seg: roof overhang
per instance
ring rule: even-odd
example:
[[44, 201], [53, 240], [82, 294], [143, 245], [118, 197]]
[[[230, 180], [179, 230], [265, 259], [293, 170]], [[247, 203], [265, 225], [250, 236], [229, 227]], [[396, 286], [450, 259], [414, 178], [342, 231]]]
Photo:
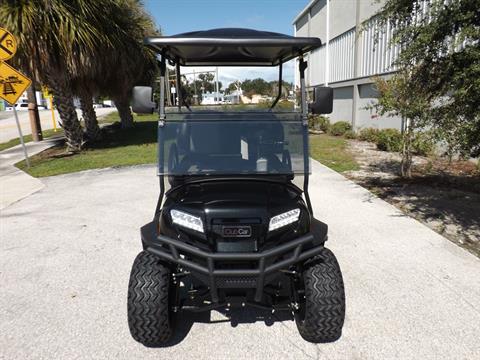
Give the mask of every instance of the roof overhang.
[[277, 33], [244, 29], [216, 29], [212, 30], [193, 32], [171, 36], [146, 38], [144, 42], [149, 47], [174, 62], [184, 66], [275, 66], [322, 46], [320, 39], [313, 37], [294, 37]]
[[301, 18], [309, 11], [318, 0], [311, 0], [300, 13], [296, 16], [292, 22], [292, 25], [295, 25], [300, 19]]

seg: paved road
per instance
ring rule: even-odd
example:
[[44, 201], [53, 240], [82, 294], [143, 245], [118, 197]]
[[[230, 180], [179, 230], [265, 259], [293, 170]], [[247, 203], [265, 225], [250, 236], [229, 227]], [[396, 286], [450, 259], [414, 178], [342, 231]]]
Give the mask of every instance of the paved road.
[[[17, 128], [15, 123], [14, 114], [12, 111], [2, 111], [0, 114], [0, 143], [9, 141], [11, 139], [19, 137]], [[23, 134], [26, 135], [31, 134], [30, 120], [29, 119], [28, 111], [17, 111]], [[53, 124], [50, 110], [40, 110], [39, 112], [42, 129], [45, 130], [53, 128]], [[95, 110], [98, 116], [105, 115], [117, 109], [113, 108], [97, 108]], [[55, 118], [57, 122], [57, 128], [59, 117], [58, 113], [55, 109]], [[77, 109], [78, 116], [81, 117], [81, 111]]]
[[0, 358], [13, 359], [266, 359], [480, 359], [479, 325], [480, 321], [480, 260], [476, 258], [341, 176], [313, 161], [312, 197], [317, 217], [330, 224], [329, 246], [337, 255], [343, 270], [347, 295], [347, 316], [342, 338], [334, 344], [314, 345], [304, 342], [297, 333], [294, 322], [285, 317], [262, 320], [264, 314], [248, 311], [236, 313], [232, 323], [216, 311], [206, 317], [195, 317], [193, 324], [184, 321], [177, 345], [164, 348], [145, 348], [130, 339], [126, 319], [126, 292], [131, 263], [140, 248], [138, 228], [151, 218], [158, 192], [155, 170], [152, 166], [91, 171], [45, 179], [46, 188], [10, 206], [1, 212], [0, 281]]

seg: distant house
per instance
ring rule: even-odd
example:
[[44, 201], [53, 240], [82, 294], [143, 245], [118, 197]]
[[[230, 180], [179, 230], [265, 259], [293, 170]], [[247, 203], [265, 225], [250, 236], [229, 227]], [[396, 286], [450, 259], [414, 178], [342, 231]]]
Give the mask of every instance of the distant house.
[[220, 92], [219, 93], [211, 92], [207, 92], [202, 94], [202, 98], [201, 105], [211, 105], [220, 104], [224, 102], [224, 94]]
[[230, 93], [226, 95], [224, 95], [224, 102], [228, 104], [237, 104], [241, 103], [241, 99], [243, 95], [243, 93], [242, 89], [238, 89], [240, 90], [235, 90]]
[[[307, 87], [311, 91], [314, 86], [327, 85], [334, 88], [334, 102], [333, 113], [328, 115], [331, 121], [349, 121], [355, 129], [368, 127], [387, 128], [401, 128], [401, 119], [377, 115], [373, 110], [367, 110], [366, 106], [376, 100], [377, 94], [372, 82], [372, 76], [376, 75], [387, 77], [395, 71], [392, 64], [398, 55], [399, 48], [387, 45], [392, 35], [392, 28], [380, 29], [373, 15], [383, 6], [384, 1], [312, 0], [296, 17], [293, 21], [295, 36], [312, 36], [321, 38], [323, 46], [307, 55], [308, 67], [305, 74]], [[364, 32], [360, 31], [363, 21], [367, 21]], [[295, 84], [299, 85], [298, 73]], [[329, 41], [327, 58], [327, 36]], [[378, 35], [377, 43], [374, 35]]]
[[258, 104], [263, 102], [267, 102], [271, 101], [272, 98], [270, 96], [257, 94], [254, 94], [250, 97], [252, 98], [242, 95], [241, 98], [243, 103], [246, 104]]

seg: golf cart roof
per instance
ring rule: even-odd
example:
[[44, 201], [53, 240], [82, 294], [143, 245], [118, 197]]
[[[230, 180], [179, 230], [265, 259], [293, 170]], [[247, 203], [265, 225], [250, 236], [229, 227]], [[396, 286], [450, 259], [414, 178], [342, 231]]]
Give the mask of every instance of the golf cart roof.
[[275, 66], [322, 46], [320, 39], [313, 37], [294, 37], [278, 33], [237, 28], [224, 28], [202, 31], [190, 32], [171, 36], [145, 38], [145, 44], [171, 61], [184, 66]]

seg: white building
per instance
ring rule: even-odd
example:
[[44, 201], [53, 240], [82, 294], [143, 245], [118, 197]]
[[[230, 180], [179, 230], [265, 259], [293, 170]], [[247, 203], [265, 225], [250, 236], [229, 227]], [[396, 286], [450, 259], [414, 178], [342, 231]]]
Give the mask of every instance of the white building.
[[202, 105], [211, 105], [220, 104], [224, 102], [224, 94], [220, 92], [219, 93], [211, 92], [206, 92], [202, 94], [201, 106]]
[[[396, 70], [391, 65], [398, 54], [399, 48], [388, 47], [388, 42], [391, 37], [391, 29], [387, 28], [380, 32], [373, 15], [383, 6], [383, 1], [378, 3], [371, 0], [312, 0], [298, 15], [293, 22], [295, 36], [308, 36], [319, 37], [324, 45], [320, 48], [312, 52], [307, 56], [308, 66], [306, 73], [306, 83], [309, 90], [318, 85], [327, 85], [334, 88], [334, 106], [333, 113], [329, 115], [332, 122], [341, 121], [349, 121], [356, 130], [367, 127], [384, 128], [401, 128], [401, 119], [378, 115], [372, 110], [364, 109], [367, 105], [375, 101], [376, 92], [372, 83], [372, 76], [376, 75], [387, 76]], [[362, 22], [368, 20], [365, 31], [361, 31]], [[379, 34], [378, 42], [375, 44], [374, 34]], [[296, 84], [299, 80], [297, 73]], [[327, 47], [327, 38], [329, 42]]]

